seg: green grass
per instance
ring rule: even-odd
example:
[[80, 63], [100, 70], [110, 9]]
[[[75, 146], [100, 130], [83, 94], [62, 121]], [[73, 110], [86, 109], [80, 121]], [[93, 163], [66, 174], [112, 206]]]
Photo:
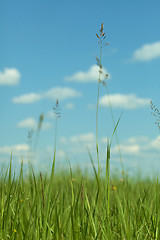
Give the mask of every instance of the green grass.
[[[160, 239], [160, 227], [159, 229], [160, 218], [159, 213], [160, 185], [157, 178], [155, 181], [135, 179], [129, 179], [124, 175], [122, 179], [114, 178], [110, 181], [109, 189], [105, 178], [98, 179], [97, 171], [94, 176], [83, 175], [80, 171], [72, 172], [71, 167], [68, 173], [55, 174], [51, 173], [51, 176], [43, 175], [35, 176], [33, 169], [30, 167], [30, 173], [28, 177], [23, 177], [23, 164], [19, 176], [15, 179], [11, 164], [10, 165], [4, 176], [1, 171], [0, 186], [0, 239], [42, 239], [46, 240], [51, 239], [88, 239], [115, 239], [129, 239]], [[110, 190], [110, 197], [108, 198], [108, 190]], [[110, 204], [108, 206], [108, 199]]]

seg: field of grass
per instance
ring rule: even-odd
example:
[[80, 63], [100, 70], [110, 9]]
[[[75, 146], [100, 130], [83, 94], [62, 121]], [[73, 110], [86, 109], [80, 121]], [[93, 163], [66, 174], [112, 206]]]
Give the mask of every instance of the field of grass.
[[108, 187], [107, 179], [103, 178], [99, 179], [97, 173], [93, 177], [83, 174], [79, 171], [72, 172], [72, 168], [69, 173], [54, 174], [54, 165], [50, 176], [40, 174], [35, 176], [33, 169], [29, 167], [30, 171], [29, 176], [25, 178], [23, 176], [23, 164], [18, 178], [14, 178], [11, 163], [4, 176], [1, 171], [0, 184], [0, 239], [27, 239], [42, 239], [46, 240], [51, 239], [55, 239], [59, 240], [70, 239], [74, 240], [79, 239], [87, 240], [92, 239], [105, 239], [112, 240], [119, 239], [123, 240], [140, 239], [160, 239], [160, 193], [159, 195], [160, 185], [157, 178], [155, 181], [135, 179], [129, 179], [124, 173], [120, 179], [113, 177]]
[[[1, 169], [0, 178], [0, 240], [14, 239], [21, 240], [52, 240], [80, 240], [78, 239], [87, 240], [113, 240], [135, 240], [151, 240], [160, 239], [160, 186], [157, 175], [154, 180], [136, 178], [129, 178], [123, 170], [123, 163], [121, 177], [110, 175], [110, 152], [112, 145], [112, 140], [116, 132], [120, 119], [115, 123], [111, 105], [110, 102], [110, 107], [114, 128], [111, 139], [108, 139], [106, 145], [106, 164], [105, 173], [103, 176], [100, 169], [98, 134], [98, 120], [99, 98], [100, 85], [105, 86], [108, 94], [107, 86], [105, 80], [100, 80], [103, 74], [102, 59], [102, 47], [109, 44], [104, 42], [106, 37], [103, 31], [103, 22], [98, 34], [96, 34], [100, 45], [100, 58], [96, 57], [99, 68], [98, 90], [97, 95], [96, 128], [96, 143], [97, 163], [94, 162], [91, 154], [88, 149], [89, 156], [93, 169], [93, 175], [88, 175], [83, 173], [79, 170], [73, 170], [69, 163], [69, 172], [55, 173], [57, 120], [60, 116], [60, 112], [58, 99], [54, 108], [56, 120], [55, 129], [55, 142], [52, 168], [50, 174], [41, 173], [35, 174], [34, 170], [30, 164], [28, 165], [29, 173], [26, 177], [24, 173], [22, 161], [19, 175], [15, 174], [12, 168], [12, 155], [8, 169]], [[43, 121], [43, 115], [41, 115], [37, 131], [37, 137]], [[160, 114], [152, 103], [151, 107], [156, 116]], [[94, 165], [98, 165], [97, 169]]]

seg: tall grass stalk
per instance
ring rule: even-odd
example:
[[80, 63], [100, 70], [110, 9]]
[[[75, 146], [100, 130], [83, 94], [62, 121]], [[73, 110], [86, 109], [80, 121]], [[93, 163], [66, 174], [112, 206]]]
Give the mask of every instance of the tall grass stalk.
[[102, 49], [104, 45], [108, 45], [110, 43], [105, 43], [104, 41], [106, 37], [106, 35], [103, 31], [103, 22], [101, 25], [101, 29], [99, 30], [99, 34], [96, 34], [96, 35], [98, 39], [98, 43], [100, 47], [100, 54], [99, 58], [97, 57], [96, 56], [97, 64], [99, 67], [99, 72], [98, 85], [97, 96], [97, 100], [96, 117], [96, 150], [97, 154], [98, 170], [98, 175], [100, 178], [100, 168], [99, 155], [99, 151], [98, 134], [98, 120], [99, 104], [99, 100], [100, 88], [100, 84], [104, 83], [103, 82], [101, 79], [103, 72], [102, 67], [103, 69], [102, 62]]
[[[102, 57], [102, 49], [104, 45], [108, 45], [110, 43], [105, 43], [106, 34], [105, 33], [103, 30], [104, 30], [103, 23], [101, 25], [101, 29], [99, 30], [99, 34], [96, 34], [96, 35], [98, 39], [98, 43], [100, 47], [100, 54], [99, 58], [97, 57], [96, 56], [97, 62], [98, 67], [99, 65], [99, 74], [98, 83], [97, 100], [96, 119], [96, 150], [97, 154], [98, 172], [98, 180], [99, 198], [99, 238], [100, 240], [101, 236], [101, 230], [102, 232], [101, 225], [101, 197], [102, 199], [101, 192], [101, 185], [100, 166], [99, 152], [98, 133], [98, 120], [99, 100], [100, 88], [100, 84], [104, 83], [105, 82], [101, 80], [103, 74]], [[106, 169], [106, 180], [107, 186], [106, 184], [107, 190], [107, 202], [108, 208], [107, 206], [108, 212], [108, 218], [109, 216], [109, 198], [110, 190], [109, 192], [110, 186], [110, 148], [108, 142], [107, 143], [107, 150]], [[108, 77], [108, 73], [105, 77], [106, 78]], [[93, 162], [92, 160], [92, 164], [93, 166]]]
[[47, 218], [50, 217], [49, 211], [51, 207], [51, 189], [54, 185], [53, 184], [53, 179], [55, 167], [56, 153], [56, 147], [57, 131], [57, 119], [60, 118], [61, 114], [61, 113], [58, 100], [57, 98], [56, 104], [53, 108], [55, 116], [55, 137], [54, 148], [53, 161], [52, 166], [50, 179], [49, 183], [47, 203], [46, 212], [47, 210]]

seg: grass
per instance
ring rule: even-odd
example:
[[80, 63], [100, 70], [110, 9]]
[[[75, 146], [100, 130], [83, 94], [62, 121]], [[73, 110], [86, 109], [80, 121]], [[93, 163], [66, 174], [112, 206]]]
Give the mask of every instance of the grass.
[[[85, 240], [94, 239], [107, 239], [109, 240], [114, 239], [160, 239], [160, 230], [159, 226], [160, 220], [159, 212], [160, 194], [160, 185], [157, 177], [154, 181], [135, 179], [131, 179], [126, 176], [120, 179], [114, 177], [109, 187], [110, 191], [110, 198], [108, 199], [108, 188], [105, 177], [101, 177], [99, 182], [97, 171], [93, 177], [84, 175], [79, 171], [72, 172], [72, 168], [68, 173], [60, 174], [51, 174], [51, 176], [41, 174], [35, 176], [33, 169], [29, 167], [30, 171], [28, 178], [23, 178], [23, 163], [18, 178], [15, 178], [12, 172], [12, 163], [4, 175], [1, 172], [0, 185], [0, 239], [47, 239], [64, 239], [81, 239]], [[108, 210], [108, 200], [111, 202]], [[99, 207], [99, 198], [101, 198], [100, 205]]]
[[[105, 175], [101, 175], [100, 164], [98, 134], [98, 121], [100, 85], [106, 86], [105, 80], [100, 79], [103, 75], [102, 56], [102, 47], [109, 44], [104, 42], [107, 36], [103, 31], [103, 22], [98, 34], [96, 34], [100, 45], [100, 58], [96, 57], [99, 68], [99, 73], [97, 97], [96, 126], [96, 142], [97, 160], [98, 170], [95, 166], [95, 163], [88, 148], [88, 152], [92, 165], [94, 174], [89, 176], [78, 170], [73, 171], [69, 162], [69, 172], [55, 173], [56, 151], [56, 133], [54, 148], [52, 169], [49, 175], [40, 172], [37, 176], [31, 165], [28, 165], [29, 171], [29, 175], [24, 177], [23, 162], [21, 164], [21, 169], [17, 178], [12, 168], [12, 155], [7, 170], [2, 169], [0, 175], [0, 240], [12, 239], [27, 240], [33, 239], [52, 240], [77, 240], [94, 240], [98, 239], [111, 240], [130, 240], [134, 239], [143, 240], [160, 239], [160, 216], [159, 212], [160, 196], [160, 185], [158, 180], [158, 176], [153, 180], [136, 178], [129, 178], [122, 168], [122, 177], [118, 179], [118, 176], [111, 177], [110, 170], [110, 152], [113, 138], [116, 133], [120, 118], [115, 122], [110, 102], [110, 108], [114, 126], [112, 137], [106, 141], [106, 164]], [[56, 117], [55, 132], [57, 132], [57, 121], [61, 114], [58, 99], [53, 109]], [[34, 146], [35, 151], [44, 115], [41, 114], [36, 135], [36, 142]], [[155, 112], [154, 116], [159, 117], [159, 111], [152, 103], [150, 108]], [[32, 136], [33, 132], [30, 132], [29, 137], [30, 146], [32, 146]]]

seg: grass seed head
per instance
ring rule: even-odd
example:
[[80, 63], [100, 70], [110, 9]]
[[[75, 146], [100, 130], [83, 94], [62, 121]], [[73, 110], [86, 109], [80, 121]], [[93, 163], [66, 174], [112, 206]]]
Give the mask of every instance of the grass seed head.
[[151, 113], [156, 119], [155, 123], [158, 127], [160, 131], [160, 109], [155, 106], [152, 101], [150, 101], [150, 105], [152, 112]]
[[61, 116], [61, 109], [60, 108], [58, 99], [57, 98], [55, 106], [53, 108], [54, 113], [56, 118], [60, 118]]

